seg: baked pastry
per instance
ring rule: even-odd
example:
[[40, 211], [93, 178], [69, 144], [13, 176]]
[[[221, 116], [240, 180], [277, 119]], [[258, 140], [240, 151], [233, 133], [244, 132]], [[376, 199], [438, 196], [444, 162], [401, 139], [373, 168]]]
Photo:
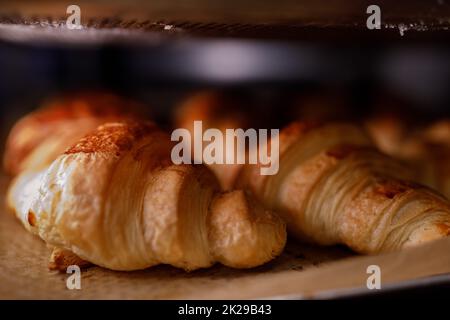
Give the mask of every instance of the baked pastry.
[[[85, 92], [74, 94], [67, 94], [51, 100], [42, 107], [20, 119], [13, 127], [7, 140], [4, 158], [4, 167], [6, 172], [13, 176], [19, 175], [15, 180], [9, 192], [10, 196], [21, 200], [14, 204], [18, 212], [22, 212], [24, 207], [29, 207], [30, 193], [35, 192], [34, 185], [27, 182], [32, 181], [38, 181], [43, 172], [67, 147], [71, 145], [106, 121], [144, 116], [144, 109], [140, 104], [109, 93], [101, 92]], [[75, 264], [82, 266], [89, 264], [69, 251], [55, 247], [51, 257], [49, 268], [65, 270], [68, 264]], [[29, 229], [29, 224], [24, 225]]]
[[293, 119], [301, 121], [353, 121], [358, 115], [352, 107], [352, 102], [349, 95], [342, 88], [332, 90], [320, 87], [322, 88], [311, 89], [301, 93], [297, 93], [290, 99], [290, 103], [285, 104], [282, 109], [287, 108], [287, 117], [286, 121], [282, 127], [290, 123]]
[[[246, 105], [243, 99], [229, 95], [219, 91], [206, 91], [199, 92], [190, 96], [180, 104], [176, 110], [174, 123], [176, 128], [185, 128], [194, 136], [194, 121], [202, 121], [202, 126], [203, 130], [214, 128], [220, 130], [224, 135], [227, 128], [228, 129], [240, 128], [245, 129], [258, 123], [249, 119], [248, 114], [251, 113], [250, 105]], [[241, 166], [238, 164], [207, 164], [208, 168], [212, 170], [218, 179], [223, 190], [231, 190], [233, 182]], [[225, 154], [231, 151], [229, 146], [225, 145], [223, 152]], [[194, 158], [194, 153], [191, 151], [191, 158]], [[202, 159], [195, 159], [201, 162]]]
[[420, 155], [417, 157], [422, 160], [423, 166], [429, 168], [428, 170], [421, 170], [428, 174], [423, 176], [423, 182], [428, 184], [434, 187], [450, 199], [450, 127], [450, 120], [446, 119], [435, 122], [423, 130], [418, 137], [417, 141], [421, 144]]
[[398, 116], [392, 115], [381, 115], [371, 118], [366, 124], [368, 130], [375, 142], [378, 148], [387, 154], [401, 160], [415, 172], [415, 180], [439, 191], [449, 198], [450, 196], [450, 169], [448, 165], [450, 158], [450, 121], [446, 120], [442, 120], [427, 126], [419, 125], [413, 126], [402, 121]]
[[11, 187], [8, 198], [10, 206], [28, 229], [39, 236], [49, 245], [72, 252], [82, 259], [113, 270], [131, 270], [142, 269], [162, 263], [189, 270], [208, 267], [217, 262], [235, 268], [246, 268], [258, 266], [272, 259], [282, 251], [286, 240], [285, 224], [279, 217], [264, 208], [243, 191], [221, 192], [217, 181], [213, 174], [202, 165], [173, 165], [170, 158], [171, 143], [169, 137], [153, 124], [133, 121], [125, 121], [105, 124], [75, 143], [53, 161], [49, 167], [30, 175], [29, 171], [19, 175]]
[[70, 95], [66, 95], [54, 100], [19, 120], [12, 129], [7, 140], [4, 159], [4, 167], [6, 172], [13, 176], [27, 170], [40, 170], [48, 165], [70, 145], [74, 143], [86, 134], [105, 122], [141, 115], [143, 108], [138, 103], [121, 98], [112, 94], [97, 92], [86, 92]]
[[450, 147], [450, 119], [444, 119], [434, 123], [424, 130], [423, 136], [425, 140], [431, 143], [448, 146]]
[[[185, 128], [194, 136], [194, 121], [202, 121], [202, 127], [204, 131], [211, 128], [220, 130], [224, 137], [227, 129], [241, 129], [246, 130], [250, 128], [255, 129], [278, 128], [295, 119], [301, 118], [310, 121], [324, 120], [340, 118], [349, 118], [352, 114], [349, 110], [345, 95], [339, 92], [332, 91], [323, 96], [323, 92], [318, 93], [297, 95], [295, 99], [285, 95], [277, 98], [276, 105], [270, 102], [263, 105], [257, 105], [248, 99], [230, 92], [216, 91], [203, 91], [191, 95], [180, 104], [176, 110], [174, 121], [176, 128]], [[224, 190], [232, 190], [234, 182], [242, 166], [241, 164], [206, 164], [214, 172]], [[241, 150], [225, 143], [223, 154], [234, 154], [237, 159]], [[285, 99], [291, 102], [279, 108], [280, 101]]]
[[277, 211], [286, 221], [290, 234], [300, 239], [323, 245], [343, 244], [360, 253], [374, 253], [399, 249], [448, 236], [450, 232], [450, 204], [445, 198], [428, 188], [409, 181], [414, 175], [402, 165], [375, 150], [368, 136], [359, 127], [348, 124], [312, 124], [296, 122], [280, 132], [280, 161], [278, 174], [272, 176], [259, 174], [259, 165], [245, 165], [236, 180], [236, 187], [249, 189], [267, 207]]
[[[424, 149], [422, 144], [408, 138], [408, 127], [399, 118], [389, 114], [373, 118], [366, 124], [375, 141], [384, 152], [400, 159], [395, 160], [377, 151], [371, 138], [365, 131], [355, 125], [323, 122], [324, 115], [315, 113], [319, 119], [309, 116], [313, 120], [294, 123], [282, 131], [279, 138], [280, 157], [279, 172], [275, 175], [261, 175], [261, 165], [214, 165], [213, 170], [225, 188], [240, 188], [250, 190], [265, 206], [278, 212], [284, 218], [291, 234], [300, 239], [324, 245], [345, 244], [359, 253], [371, 253], [393, 250], [445, 236], [450, 232], [450, 208], [448, 202], [436, 192], [409, 181], [419, 181], [432, 186], [436, 186], [435, 165], [427, 165], [436, 161], [423, 161]], [[235, 120], [226, 122], [229, 128], [236, 128], [242, 125], [238, 118], [226, 113], [226, 109], [217, 96], [204, 97], [184, 105], [181, 122], [185, 128], [190, 128], [194, 120], [200, 119], [210, 127], [220, 128], [219, 124], [225, 119]], [[216, 109], [222, 110], [223, 116], [218, 113]], [[257, 148], [246, 152], [258, 152]]]
[[405, 123], [395, 114], [381, 114], [370, 117], [365, 123], [365, 127], [379, 150], [389, 155], [396, 157], [403, 158], [408, 156], [408, 149], [404, 150], [411, 145], [407, 142], [411, 132], [409, 126]]

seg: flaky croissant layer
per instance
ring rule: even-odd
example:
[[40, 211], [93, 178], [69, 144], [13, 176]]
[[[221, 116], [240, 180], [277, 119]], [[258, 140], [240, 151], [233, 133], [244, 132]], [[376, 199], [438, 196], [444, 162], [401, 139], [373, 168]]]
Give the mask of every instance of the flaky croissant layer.
[[202, 166], [172, 165], [170, 158], [170, 139], [152, 124], [135, 122], [105, 124], [81, 140], [56, 159], [48, 168], [32, 175], [25, 173], [17, 177], [9, 192], [9, 204], [28, 229], [37, 234], [50, 245], [72, 251], [81, 258], [97, 265], [116, 270], [136, 270], [162, 263], [189, 270], [211, 266], [215, 262], [238, 268], [254, 267], [270, 260], [281, 252], [286, 240], [285, 223], [273, 213], [265, 210], [241, 190], [220, 194], [218, 183], [212, 173]]
[[294, 123], [280, 133], [280, 172], [273, 176], [262, 176], [258, 174], [258, 166], [247, 166], [242, 169], [237, 180], [238, 187], [249, 188], [266, 206], [279, 212], [287, 223], [289, 231], [298, 238], [325, 245], [338, 244], [345, 244], [357, 252], [370, 253], [394, 250], [448, 236], [450, 232], [450, 205], [446, 199], [427, 188], [407, 181], [413, 175], [396, 162], [373, 149], [371, 142], [362, 130], [355, 126], [347, 124], [329, 124], [312, 126], [304, 123]]

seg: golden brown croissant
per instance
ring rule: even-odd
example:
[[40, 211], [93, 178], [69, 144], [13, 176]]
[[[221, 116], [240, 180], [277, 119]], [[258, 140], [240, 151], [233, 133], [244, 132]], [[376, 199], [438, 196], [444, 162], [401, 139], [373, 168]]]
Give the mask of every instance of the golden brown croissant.
[[395, 157], [402, 158], [409, 157], [415, 150], [410, 151], [411, 144], [408, 141], [408, 137], [411, 131], [408, 125], [404, 122], [395, 114], [380, 114], [371, 117], [365, 122], [365, 126], [368, 132], [371, 136], [378, 149], [387, 154]]
[[280, 169], [277, 175], [260, 175], [258, 165], [246, 165], [241, 171], [236, 181], [238, 187], [247, 188], [269, 208], [276, 210], [286, 220], [289, 232], [299, 238], [308, 240], [323, 245], [344, 244], [361, 253], [373, 253], [398, 249], [450, 235], [450, 205], [444, 198], [427, 188], [407, 181], [411, 176], [404, 168], [391, 159], [379, 153], [371, 146], [371, 142], [364, 132], [355, 126], [347, 124], [310, 125], [303, 123], [295, 123], [280, 132]]
[[[85, 92], [75, 94], [65, 95], [52, 101], [18, 121], [12, 129], [7, 141], [4, 159], [5, 170], [11, 175], [20, 175], [15, 181], [10, 191], [16, 198], [24, 201], [16, 204], [19, 208], [27, 205], [30, 197], [26, 196], [33, 188], [33, 184], [26, 184], [33, 177], [38, 175], [70, 145], [106, 121], [141, 115], [143, 110], [142, 106], [132, 101], [126, 100], [113, 94], [98, 92]], [[55, 247], [51, 257], [50, 268], [65, 270], [68, 264], [87, 265], [87, 263], [68, 250]], [[28, 224], [24, 225], [28, 228]]]
[[141, 107], [136, 103], [111, 94], [95, 92], [87, 92], [82, 94], [64, 96], [27, 115], [17, 122], [11, 131], [7, 140], [4, 159], [4, 166], [7, 173], [14, 175], [27, 170], [40, 170], [48, 165], [70, 145], [103, 123], [119, 119], [141, 113]]
[[213, 127], [222, 130], [229, 128], [246, 128], [255, 125], [254, 121], [249, 117], [249, 108], [251, 108], [243, 98], [237, 97], [218, 91], [201, 91], [190, 96], [179, 105], [175, 114], [175, 125], [181, 127], [191, 127], [194, 121], [198, 120], [202, 120], [205, 128], [209, 128]]
[[[214, 127], [224, 133], [226, 129], [243, 128], [248, 128], [250, 125], [250, 120], [248, 116], [249, 110], [249, 105], [244, 105], [243, 101], [239, 99], [218, 91], [203, 91], [190, 96], [177, 108], [175, 116], [175, 126], [179, 128], [186, 128], [193, 136], [194, 132], [194, 121], [202, 121], [202, 125], [203, 131]], [[231, 190], [233, 182], [241, 166], [237, 164], [208, 164], [207, 166], [212, 170], [218, 179], [223, 190]], [[224, 153], [228, 150], [226, 145]]]
[[426, 175], [422, 175], [424, 184], [425, 182], [434, 187], [445, 195], [450, 199], [450, 128], [450, 119], [443, 119], [445, 120], [438, 121], [430, 125], [421, 132], [418, 140], [422, 147], [420, 150], [421, 152], [419, 157], [424, 165], [430, 169], [428, 171], [422, 170], [429, 173]]
[[242, 191], [220, 193], [217, 181], [212, 173], [201, 165], [173, 165], [170, 158], [171, 143], [168, 136], [152, 124], [128, 121], [105, 124], [83, 138], [55, 160], [48, 168], [30, 175], [19, 176], [9, 193], [9, 203], [23, 223], [30, 230], [55, 247], [68, 250], [85, 260], [104, 267], [116, 270], [136, 270], [163, 263], [189, 270], [211, 266], [215, 261], [236, 268], [253, 267], [267, 262], [280, 253], [284, 246], [286, 238], [285, 226], [281, 219], [257, 203]]
[[[303, 122], [296, 123], [283, 130], [280, 136], [280, 171], [274, 176], [262, 176], [259, 166], [250, 165], [242, 166], [216, 165], [213, 170], [224, 186], [249, 189], [268, 207], [277, 210], [287, 222], [290, 233], [299, 238], [322, 244], [344, 243], [359, 252], [366, 253], [391, 250], [448, 235], [449, 230], [449, 205], [445, 199], [428, 189], [407, 181], [416, 180], [433, 185], [429, 168], [423, 166], [421, 159], [415, 156], [422, 153], [422, 147], [414, 142], [406, 143], [407, 130], [397, 118], [388, 115], [372, 119], [368, 126], [376, 141], [389, 155], [403, 154], [407, 161], [400, 164], [374, 150], [371, 140], [364, 131], [353, 125], [341, 124], [321, 125]], [[204, 109], [213, 110], [224, 106], [216, 99], [211, 99], [195, 100], [185, 106], [184, 116], [186, 128], [195, 120], [201, 119], [210, 126], [216, 126], [222, 122], [216, 112], [197, 112]], [[230, 128], [240, 127], [239, 121], [228, 122]], [[403, 212], [412, 208], [409, 213]]]
[[409, 125], [401, 120], [398, 116], [393, 115], [389, 116], [381, 115], [367, 122], [367, 127], [378, 148], [387, 154], [402, 160], [406, 164], [412, 168], [416, 174], [414, 179], [428, 186], [434, 188], [450, 198], [450, 167], [448, 166], [450, 159], [450, 121], [446, 120], [442, 120], [424, 128], [418, 125], [414, 126]]

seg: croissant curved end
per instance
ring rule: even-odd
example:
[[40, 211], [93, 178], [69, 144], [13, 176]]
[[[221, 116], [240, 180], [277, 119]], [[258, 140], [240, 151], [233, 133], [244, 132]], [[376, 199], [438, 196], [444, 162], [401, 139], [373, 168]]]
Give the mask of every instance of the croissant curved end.
[[237, 190], [216, 195], [210, 208], [209, 233], [209, 238], [210, 244], [214, 257], [221, 263], [228, 266], [236, 268], [248, 268], [260, 265], [269, 261], [280, 254], [284, 247], [286, 242], [286, 225], [276, 214], [271, 211], [264, 209], [261, 204], [256, 201], [242, 190]]
[[450, 236], [450, 224], [442, 223], [435, 223], [433, 224], [429, 224], [421, 225], [411, 233], [407, 241], [402, 244], [404, 248], [416, 246], [421, 244], [440, 239]]

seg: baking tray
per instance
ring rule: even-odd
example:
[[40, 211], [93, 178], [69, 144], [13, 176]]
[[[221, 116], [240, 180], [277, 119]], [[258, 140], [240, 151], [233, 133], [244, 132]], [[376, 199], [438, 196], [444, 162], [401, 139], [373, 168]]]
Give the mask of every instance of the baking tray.
[[[27, 232], [9, 212], [2, 210], [0, 216], [0, 299], [195, 299], [303, 299], [314, 298], [325, 299], [373, 294], [374, 290], [367, 289], [367, 266], [378, 265], [381, 269], [382, 289], [376, 293], [389, 292], [396, 289], [431, 284], [448, 283], [450, 276], [450, 238], [416, 248], [393, 253], [371, 256], [357, 256], [343, 247], [317, 247], [296, 243], [291, 240], [282, 255], [273, 261], [263, 266], [249, 270], [236, 270], [217, 265], [211, 268], [187, 273], [169, 266], [159, 266], [136, 272], [116, 272], [97, 267], [93, 267], [82, 270], [81, 277], [81, 290], [69, 290], [66, 286], [68, 274], [51, 271], [47, 268], [50, 251], [42, 241]], [[0, 201], [4, 202], [5, 189], [8, 181], [4, 176], [0, 178]]]

